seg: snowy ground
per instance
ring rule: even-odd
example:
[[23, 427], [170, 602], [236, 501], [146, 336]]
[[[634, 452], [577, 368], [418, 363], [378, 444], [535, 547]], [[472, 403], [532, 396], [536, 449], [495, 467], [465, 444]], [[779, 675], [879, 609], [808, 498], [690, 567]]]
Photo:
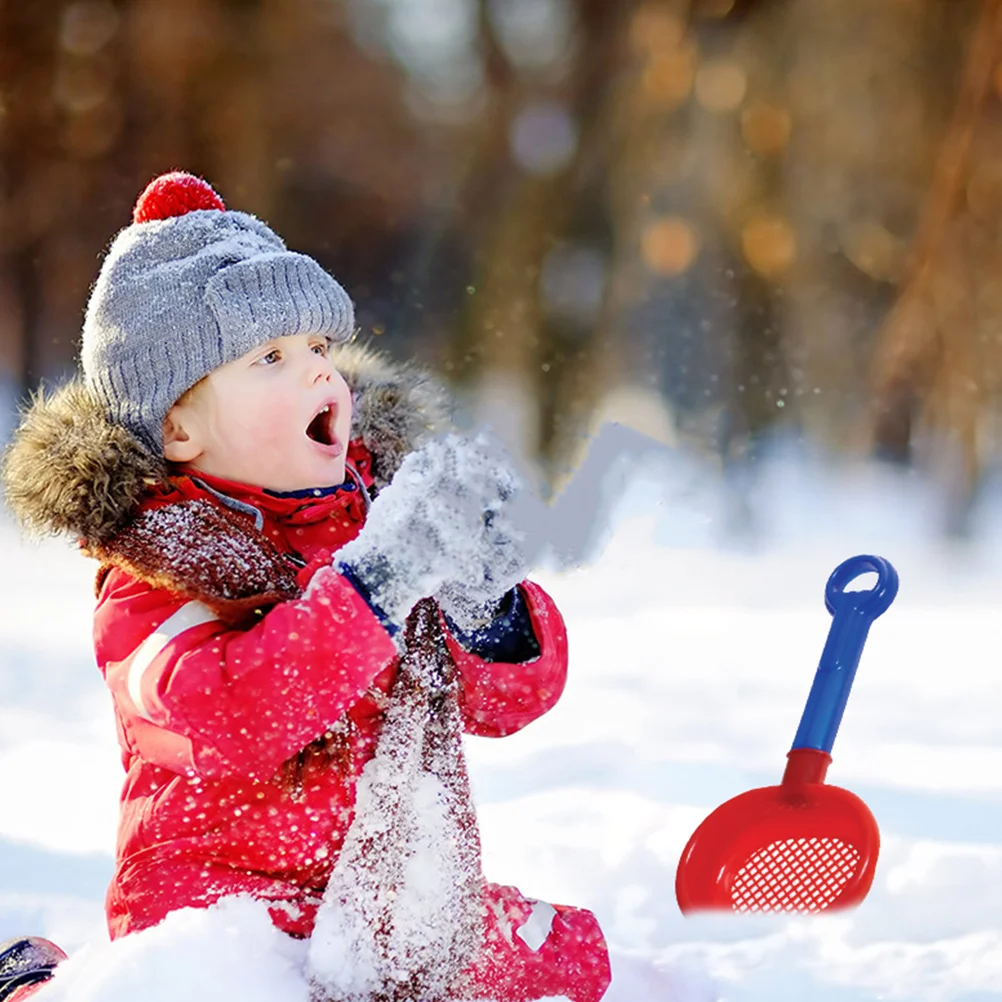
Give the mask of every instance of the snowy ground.
[[[562, 606], [569, 626], [573, 676], [558, 708], [520, 734], [502, 741], [468, 740], [467, 749], [479, 807], [488, 875], [538, 897], [588, 906], [598, 914], [615, 954], [614, 1002], [928, 999], [982, 1002], [1002, 998], [1002, 678], [997, 666], [998, 610], [1002, 604], [1002, 493], [988, 491], [975, 512], [972, 542], [944, 542], [937, 494], [917, 477], [857, 465], [838, 469], [799, 456], [768, 460], [742, 506], [700, 462], [667, 454], [647, 457], [645, 476], [629, 478], [621, 464], [597, 494], [613, 525], [591, 548], [591, 562], [567, 571], [544, 569], [537, 576]], [[0, 938], [27, 932], [49, 936], [71, 951], [95, 950], [104, 937], [102, 898], [110, 870], [120, 769], [108, 702], [89, 652], [91, 566], [65, 545], [28, 546], [0, 520], [0, 604]], [[836, 746], [828, 781], [852, 789], [868, 803], [882, 829], [882, 854], [870, 898], [855, 912], [824, 918], [681, 917], [673, 896], [675, 865], [688, 835], [712, 807], [744, 789], [778, 782], [830, 621], [821, 601], [826, 577], [837, 562], [859, 552], [877, 552], [896, 564], [902, 584], [895, 606], [873, 626]], [[246, 923], [246, 936], [259, 945], [271, 932]], [[750, 514], [755, 532], [736, 536], [732, 528]], [[189, 923], [176, 938], [199, 942], [201, 930]], [[207, 954], [192, 949], [193, 968]]]

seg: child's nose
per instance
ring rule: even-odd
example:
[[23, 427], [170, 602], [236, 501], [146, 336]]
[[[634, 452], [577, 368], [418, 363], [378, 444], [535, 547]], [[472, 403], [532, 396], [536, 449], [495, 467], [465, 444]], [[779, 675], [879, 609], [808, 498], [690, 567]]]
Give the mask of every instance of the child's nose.
[[311, 384], [318, 382], [328, 382], [332, 379], [333, 367], [326, 358], [315, 353], [311, 353], [311, 364], [309, 370], [309, 376]]

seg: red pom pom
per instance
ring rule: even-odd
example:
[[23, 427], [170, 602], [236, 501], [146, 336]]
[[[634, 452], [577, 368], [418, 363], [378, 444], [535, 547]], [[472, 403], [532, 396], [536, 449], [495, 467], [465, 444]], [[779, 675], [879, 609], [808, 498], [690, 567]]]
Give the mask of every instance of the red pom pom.
[[207, 182], [186, 172], [174, 171], [159, 176], [151, 181], [137, 199], [133, 212], [133, 222], [138, 223], [180, 216], [192, 211], [212, 209], [225, 211], [225, 205], [221, 198]]

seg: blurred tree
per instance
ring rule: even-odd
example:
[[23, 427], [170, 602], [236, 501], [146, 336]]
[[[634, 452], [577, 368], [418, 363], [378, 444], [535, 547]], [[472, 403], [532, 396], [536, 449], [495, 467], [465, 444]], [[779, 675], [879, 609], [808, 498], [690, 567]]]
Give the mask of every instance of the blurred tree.
[[492, 162], [507, 164], [505, 172], [489, 171], [496, 181], [478, 188], [479, 205], [466, 208], [483, 239], [474, 255], [471, 301], [464, 326], [458, 330], [451, 365], [465, 381], [486, 373], [491, 380], [504, 371], [525, 382], [538, 416], [532, 449], [551, 474], [572, 455], [573, 436], [583, 430], [596, 399], [595, 349], [609, 247], [609, 228], [604, 176], [609, 167], [609, 104], [622, 63], [625, 32], [634, 3], [608, 4], [600, 0], [578, 0], [573, 7], [573, 29], [565, 64], [557, 80], [522, 79], [501, 47], [486, 3], [482, 3], [480, 23], [497, 100], [484, 119], [482, 147]]
[[860, 442], [869, 405], [869, 366], [878, 327], [902, 278], [906, 253], [932, 173], [932, 164], [951, 111], [963, 49], [976, 4], [939, 2], [872, 4], [862, 0], [847, 0], [835, 5], [819, 0], [797, 0], [786, 26], [786, 48], [791, 54], [785, 97], [796, 124], [786, 161], [783, 195], [792, 217], [798, 245], [796, 271], [787, 287], [784, 327], [804, 426], [812, 438], [837, 447]]
[[900, 294], [883, 327], [873, 363], [873, 437], [879, 452], [897, 460], [909, 459], [921, 426], [932, 433], [941, 455], [943, 445], [958, 499], [970, 499], [987, 456], [986, 423], [1002, 389], [1002, 360], [1000, 356], [1002, 301], [994, 277], [1002, 261], [997, 222], [1002, 208], [1002, 170], [998, 167], [1002, 143], [1000, 94], [1002, 55], [1002, 1], [981, 0], [979, 15], [970, 37], [960, 88], [951, 122], [941, 141], [930, 186]]
[[108, 188], [95, 164], [115, 143], [120, 125], [119, 109], [113, 97], [116, 62], [114, 40], [119, 25], [114, 7], [96, 2], [70, 5], [44, 0], [36, 4], [0, 6], [0, 160], [2, 164], [0, 238], [0, 363], [28, 386], [44, 371], [58, 371], [72, 351], [82, 302], [92, 277], [87, 245], [95, 229], [94, 213], [88, 210]]

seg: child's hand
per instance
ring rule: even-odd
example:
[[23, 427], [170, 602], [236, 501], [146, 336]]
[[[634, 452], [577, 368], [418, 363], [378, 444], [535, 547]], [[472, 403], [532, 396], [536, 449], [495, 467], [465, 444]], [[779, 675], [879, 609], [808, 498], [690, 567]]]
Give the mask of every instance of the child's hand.
[[[374, 501], [361, 534], [335, 554], [334, 566], [354, 579], [393, 626], [400, 628], [414, 604], [421, 598], [438, 592], [447, 581], [486, 586], [489, 570], [500, 560], [505, 564], [504, 581], [510, 577], [514, 543], [508, 541], [511, 530], [500, 513], [519, 485], [515, 476], [483, 439], [472, 441], [453, 435], [432, 442], [407, 456], [391, 482]], [[494, 591], [494, 580], [486, 590]]]
[[491, 621], [502, 598], [528, 575], [533, 560], [544, 541], [546, 509], [524, 482], [509, 459], [496, 443], [480, 438], [473, 445], [477, 450], [477, 463], [487, 477], [494, 477], [502, 486], [498, 493], [498, 501], [485, 511], [480, 536], [476, 542], [477, 562], [465, 568], [463, 576], [449, 576], [435, 596], [440, 606], [452, 622], [467, 632], [473, 632]]
[[480, 558], [462, 577], [449, 577], [434, 596], [443, 610], [462, 630], [471, 632], [491, 621], [498, 603], [510, 590], [527, 576], [529, 569], [527, 534], [512, 513], [512, 499], [506, 499], [497, 509], [487, 512], [477, 544]]

